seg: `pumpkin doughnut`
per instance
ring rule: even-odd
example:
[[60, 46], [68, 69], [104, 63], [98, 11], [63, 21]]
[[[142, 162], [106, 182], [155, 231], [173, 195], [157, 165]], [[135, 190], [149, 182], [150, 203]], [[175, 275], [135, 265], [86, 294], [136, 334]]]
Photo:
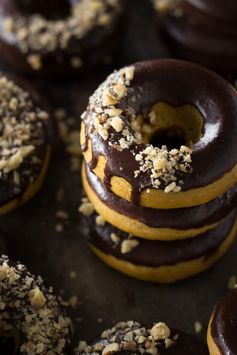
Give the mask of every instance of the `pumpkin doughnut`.
[[120, 322], [110, 329], [104, 331], [99, 339], [90, 345], [83, 341], [80, 342], [77, 350], [76, 355], [102, 354], [105, 355], [117, 354], [121, 355], [138, 354], [171, 355], [208, 355], [207, 347], [203, 343], [192, 336], [175, 329], [169, 328], [165, 323], [161, 322], [154, 324], [150, 328], [143, 326], [137, 322], [133, 321], [127, 321], [125, 322]]
[[68, 348], [70, 343], [71, 327], [70, 319], [66, 315], [60, 299], [53, 294], [52, 288], [46, 288], [41, 277], [36, 277], [31, 274], [23, 264], [9, 262], [8, 256], [1, 256], [0, 261], [0, 303], [1, 307], [0, 318], [0, 326], [1, 338], [8, 337], [15, 338], [16, 353], [27, 355], [40, 354], [44, 355], [48, 354], [67, 354]]
[[51, 154], [50, 135], [50, 124], [49, 115], [38, 106], [31, 95], [12, 81], [0, 73], [0, 215], [7, 213], [31, 199], [40, 188], [45, 177]]
[[[190, 207], [207, 203], [228, 191], [237, 181], [237, 139], [237, 95], [234, 89], [223, 79], [211, 71], [190, 63], [174, 60], [157, 60], [137, 63], [112, 73], [91, 97], [87, 109], [82, 115], [81, 142], [85, 160], [90, 169], [99, 177], [108, 190], [120, 197], [139, 206], [160, 209], [170, 209]], [[220, 159], [223, 155], [223, 146], [225, 151], [225, 159]]]
[[158, 13], [159, 28], [164, 35], [166, 42], [174, 52], [176, 56], [196, 62], [209, 67], [223, 73], [237, 73], [237, 4], [235, 0], [218, 0], [220, 1], [212, 0], [153, 0]]
[[237, 289], [235, 288], [222, 300], [218, 302], [213, 312], [211, 319], [209, 323], [208, 334], [207, 338], [210, 355], [233, 355], [237, 354], [237, 340], [236, 336], [237, 332]]
[[19, 0], [1, 0], [0, 7], [0, 43], [1, 57], [13, 67], [18, 70], [27, 74], [54, 75], [62, 75], [71, 74], [77, 72], [83, 68], [92, 66], [104, 60], [115, 46], [119, 33], [119, 28], [121, 24], [122, 8], [122, 0]]
[[141, 239], [123, 232], [110, 224], [106, 223], [102, 217], [94, 214], [88, 217], [88, 224], [90, 231], [87, 237], [89, 244], [98, 257], [110, 266], [130, 276], [146, 281], [165, 283], [175, 282], [197, 274], [205, 270], [214, 264], [227, 250], [234, 240], [237, 230], [236, 211], [233, 211], [223, 222], [216, 227], [196, 237], [183, 240], [167, 242]]
[[98, 177], [88, 169], [84, 162], [82, 170], [82, 177], [84, 190], [97, 212], [108, 222], [118, 228], [130, 234], [147, 239], [165, 240], [167, 241], [194, 237], [205, 232], [218, 224], [235, 208], [237, 200], [237, 184], [225, 194], [206, 204], [187, 208], [169, 210], [153, 209], [146, 208], [133, 205], [124, 200], [107, 190]]

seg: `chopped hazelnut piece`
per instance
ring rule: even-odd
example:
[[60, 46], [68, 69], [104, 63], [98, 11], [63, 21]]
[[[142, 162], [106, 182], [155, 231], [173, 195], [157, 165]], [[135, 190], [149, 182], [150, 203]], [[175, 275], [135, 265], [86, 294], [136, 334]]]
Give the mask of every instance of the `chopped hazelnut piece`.
[[163, 340], [170, 337], [170, 330], [165, 323], [160, 322], [160, 323], [155, 324], [152, 328], [150, 332], [154, 340]]
[[46, 299], [44, 295], [41, 290], [37, 287], [36, 288], [30, 291], [29, 295], [31, 304], [34, 309], [38, 309], [42, 308], [45, 304], [46, 303]]
[[121, 253], [124, 254], [129, 253], [139, 245], [139, 241], [138, 241], [134, 239], [130, 239], [122, 241], [121, 246]]

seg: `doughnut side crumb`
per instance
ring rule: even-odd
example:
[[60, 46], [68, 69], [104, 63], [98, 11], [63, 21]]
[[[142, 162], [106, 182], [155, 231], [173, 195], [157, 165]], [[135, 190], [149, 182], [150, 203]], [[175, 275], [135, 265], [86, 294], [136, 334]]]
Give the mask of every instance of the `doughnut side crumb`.
[[106, 221], [105, 220], [101, 215], [97, 215], [99, 216], [96, 216], [96, 224], [99, 226], [104, 226]]
[[87, 216], [87, 217], [92, 215], [94, 211], [94, 207], [93, 206], [89, 200], [88, 198], [84, 197], [83, 199], [82, 197], [82, 202], [80, 206], [79, 207], [79, 212], [85, 216]]
[[66, 354], [66, 347], [69, 344], [71, 323], [70, 319], [66, 316], [60, 299], [53, 294], [52, 288], [46, 289], [40, 276], [36, 278], [28, 272], [25, 266], [19, 263], [14, 266], [10, 265], [8, 257], [2, 256], [0, 259], [0, 279], [1, 283], [0, 290], [0, 306], [1, 310], [0, 317], [0, 327], [10, 324], [19, 333], [24, 335], [20, 337], [19, 349], [20, 353], [29, 355], [38, 354], [46, 354], [51, 355], [62, 354]]
[[[115, 16], [121, 12], [120, 0], [82, 0], [71, 5], [71, 15], [64, 19], [54, 20], [50, 20], [38, 14], [34, 14], [26, 17], [21, 16], [7, 17], [3, 25], [9, 36], [16, 39], [20, 49], [23, 53], [34, 52], [27, 57], [29, 63], [33, 69], [38, 70], [42, 67], [42, 63], [38, 56], [37, 52], [52, 52], [57, 49], [64, 50], [74, 41], [82, 40], [93, 28], [100, 27], [109, 26]], [[71, 66], [75, 68], [80, 68], [83, 64], [81, 58], [73, 56], [70, 62]]]
[[124, 254], [125, 254], [129, 253], [139, 245], [139, 241], [134, 239], [126, 239], [128, 240], [123, 240], [121, 244], [121, 253]]
[[229, 290], [233, 290], [233, 289], [237, 288], [237, 277], [235, 275], [231, 275], [233, 276], [230, 276], [228, 280], [227, 287]]
[[194, 329], [196, 333], [200, 333], [201, 332], [203, 328], [202, 324], [198, 321], [195, 321], [194, 325]]
[[157, 323], [150, 329], [143, 327], [137, 322], [131, 321], [119, 322], [112, 328], [105, 331], [101, 334], [101, 338], [102, 339], [89, 346], [85, 341], [80, 341], [78, 346], [75, 351], [76, 355], [97, 354], [107, 355], [115, 353], [124, 352], [128, 351], [134, 354], [148, 354], [159, 355], [158, 346], [163, 343], [167, 349], [168, 348], [175, 345], [177, 339], [171, 338], [170, 337], [171, 332], [165, 323]]
[[36, 172], [43, 163], [39, 158], [37, 153], [46, 142], [45, 124], [49, 116], [46, 112], [37, 107], [35, 107], [27, 92], [22, 89], [13, 82], [5, 77], [0, 72], [0, 113], [2, 118], [0, 122], [0, 179], [4, 180], [9, 179], [13, 185], [17, 186], [17, 190], [22, 181], [28, 176], [30, 183], [34, 181], [38, 173]]

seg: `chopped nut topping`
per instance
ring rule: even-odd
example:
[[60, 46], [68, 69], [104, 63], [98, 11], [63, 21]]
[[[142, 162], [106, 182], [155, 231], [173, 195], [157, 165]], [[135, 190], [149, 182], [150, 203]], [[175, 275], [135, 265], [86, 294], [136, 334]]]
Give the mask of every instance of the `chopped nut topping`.
[[170, 337], [170, 330], [165, 323], [164, 323], [161, 322], [154, 325], [150, 332], [154, 340], [163, 340]]
[[[130, 352], [134, 354], [148, 354], [159, 355], [159, 348], [163, 343], [167, 349], [168, 348], [176, 344], [174, 337], [172, 339], [165, 336], [169, 333], [170, 334], [169, 328], [163, 323], [158, 323], [166, 330], [159, 337], [159, 339], [155, 340], [151, 330], [141, 326], [139, 323], [133, 321], [129, 321], [125, 322], [121, 322], [117, 323], [114, 327], [105, 331], [101, 335], [101, 339], [96, 342], [90, 347], [86, 342], [80, 342], [76, 350], [77, 355], [87, 355], [91, 354], [95, 355], [107, 355], [126, 352]], [[155, 329], [160, 328], [156, 324], [152, 329], [155, 327]]]
[[110, 237], [113, 242], [116, 243], [120, 242], [120, 238], [114, 233], [111, 233]]
[[102, 354], [103, 355], [110, 355], [119, 351], [120, 348], [118, 343], [113, 343], [106, 345], [106, 346], [103, 351]]
[[48, 289], [44, 286], [43, 281], [41, 277], [36, 278], [28, 272], [25, 266], [18, 263], [14, 266], [11, 266], [7, 257], [3, 255], [0, 259], [0, 278], [1, 282], [0, 291], [0, 307], [2, 311], [0, 313], [0, 329], [8, 325], [13, 326], [22, 336], [19, 351], [24, 354], [28, 355], [39, 354], [61, 355], [66, 354], [65, 348], [69, 342], [71, 322], [69, 318], [65, 316], [64, 310], [59, 299], [53, 293], [52, 288]]
[[129, 253], [139, 245], [139, 241], [138, 241], [134, 239], [129, 239], [122, 241], [121, 246], [121, 253], [124, 254]]
[[182, 145], [179, 150], [177, 149], [173, 149], [169, 151], [165, 145], [160, 148], [149, 145], [144, 150], [139, 152], [135, 156], [136, 161], [138, 161], [140, 166], [139, 169], [134, 172], [135, 176], [136, 177], [143, 173], [148, 171], [150, 172], [151, 182], [153, 187], [159, 189], [161, 184], [164, 183], [165, 184], [164, 193], [174, 192], [178, 193], [181, 189], [181, 186], [177, 185], [176, 171], [186, 172], [190, 172], [191, 168], [190, 164], [191, 160], [191, 149]]
[[29, 294], [31, 304], [34, 309], [39, 309], [43, 307], [45, 305], [46, 301], [45, 297], [41, 290], [37, 287], [36, 288], [30, 291]]

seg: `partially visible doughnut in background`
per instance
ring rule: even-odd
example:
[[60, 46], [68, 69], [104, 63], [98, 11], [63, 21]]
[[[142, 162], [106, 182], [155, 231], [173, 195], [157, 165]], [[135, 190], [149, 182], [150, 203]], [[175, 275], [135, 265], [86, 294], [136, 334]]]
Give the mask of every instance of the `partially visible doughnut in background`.
[[18, 262], [16, 263], [10, 262], [8, 256], [0, 256], [0, 310], [0, 326], [2, 342], [3, 347], [3, 339], [11, 339], [9, 346], [13, 347], [18, 354], [28, 355], [37, 354], [67, 354], [70, 346], [71, 330], [71, 321], [67, 316], [64, 308], [62, 304], [62, 300], [53, 293], [52, 287], [46, 287], [41, 277], [36, 277], [30, 273], [26, 267]]
[[40, 96], [32, 91], [24, 81], [20, 80], [20, 86], [15, 83], [15, 79], [18, 83], [18, 78], [11, 79], [0, 73], [0, 215], [7, 213], [20, 206], [33, 197], [40, 188], [46, 175], [51, 155], [51, 139], [52, 119], [48, 113], [41, 107], [42, 101]]
[[216, 304], [209, 323], [208, 334], [207, 338], [210, 355], [237, 355], [237, 284], [235, 288], [229, 292], [227, 296], [226, 296]]
[[0, 44], [1, 58], [15, 69], [26, 74], [31, 74], [47, 76], [63, 76], [90, 68], [106, 60], [111, 51], [115, 49], [121, 34], [123, 9], [123, 0], [59, 0], [36, 0], [2, 0], [0, 4]]

